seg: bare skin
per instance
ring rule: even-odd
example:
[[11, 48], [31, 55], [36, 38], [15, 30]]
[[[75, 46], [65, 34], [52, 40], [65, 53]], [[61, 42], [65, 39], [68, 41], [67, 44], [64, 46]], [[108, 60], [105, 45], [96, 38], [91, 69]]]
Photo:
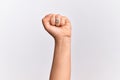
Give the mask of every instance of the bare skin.
[[[54, 54], [52, 66], [50, 74], [50, 76], [49, 80], [70, 80], [71, 70], [71, 24], [68, 18], [64, 16], [57, 14], [49, 14], [45, 16], [42, 20], [45, 30], [54, 38], [55, 42]], [[56, 18], [59, 21], [57, 22], [56, 23]]]

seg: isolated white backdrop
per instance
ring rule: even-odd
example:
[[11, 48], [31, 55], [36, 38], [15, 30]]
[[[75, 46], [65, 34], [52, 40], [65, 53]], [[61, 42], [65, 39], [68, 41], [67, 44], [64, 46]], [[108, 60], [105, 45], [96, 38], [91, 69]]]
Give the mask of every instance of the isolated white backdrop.
[[72, 73], [71, 80], [120, 80], [120, 1], [118, 0], [0, 0], [0, 80], [48, 80], [49, 78], [49, 74], [51, 66], [54, 46], [54, 42], [52, 37], [48, 35], [48, 34], [44, 29], [42, 25], [41, 20], [43, 16], [49, 13], [57, 13], [62, 14], [68, 16], [72, 23]]

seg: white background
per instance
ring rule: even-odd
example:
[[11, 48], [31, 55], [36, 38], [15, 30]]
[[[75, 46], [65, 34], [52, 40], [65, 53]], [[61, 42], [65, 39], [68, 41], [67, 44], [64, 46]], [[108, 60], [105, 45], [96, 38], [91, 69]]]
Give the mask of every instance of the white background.
[[0, 80], [48, 80], [49, 78], [49, 74], [51, 66], [54, 46], [54, 42], [52, 37], [45, 31], [42, 25], [41, 20], [46, 14], [51, 13], [57, 13], [62, 14], [68, 16], [71, 21], [72, 25], [72, 73], [71, 80], [120, 80], [120, 1], [118, 0], [0, 0]]

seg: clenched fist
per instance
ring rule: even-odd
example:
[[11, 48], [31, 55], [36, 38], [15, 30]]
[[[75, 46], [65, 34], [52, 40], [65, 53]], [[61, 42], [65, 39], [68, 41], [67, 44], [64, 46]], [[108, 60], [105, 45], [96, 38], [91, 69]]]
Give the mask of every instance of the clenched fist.
[[49, 14], [45, 16], [42, 20], [42, 22], [46, 31], [53, 36], [55, 40], [59, 40], [63, 38], [70, 38], [71, 36], [71, 24], [68, 18], [59, 14]]

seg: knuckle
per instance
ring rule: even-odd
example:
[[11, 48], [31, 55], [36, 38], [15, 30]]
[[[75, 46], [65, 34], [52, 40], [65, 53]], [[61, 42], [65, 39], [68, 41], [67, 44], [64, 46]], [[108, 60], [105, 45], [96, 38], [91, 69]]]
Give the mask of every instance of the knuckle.
[[45, 18], [52, 15], [52, 13], [51, 13], [47, 15], [46, 14]]
[[68, 17], [64, 16], [62, 17], [67, 21], [69, 21]]
[[56, 17], [60, 17], [61, 15], [60, 14], [56, 14]]

